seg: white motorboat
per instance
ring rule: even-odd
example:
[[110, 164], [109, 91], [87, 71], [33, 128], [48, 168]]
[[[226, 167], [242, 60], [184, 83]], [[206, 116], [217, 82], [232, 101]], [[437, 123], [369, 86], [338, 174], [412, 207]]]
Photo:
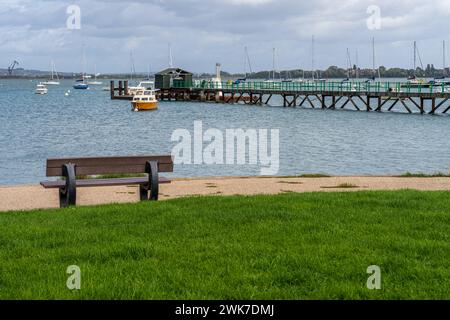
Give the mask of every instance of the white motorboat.
[[128, 88], [128, 90], [127, 94], [130, 95], [134, 96], [135, 95], [140, 91], [141, 91], [144, 89], [153, 90], [155, 89], [155, 85], [153, 81], [142, 81], [137, 85], [139, 86], [132, 86]]
[[41, 83], [40, 83], [36, 86], [35, 93], [40, 95], [44, 95], [48, 93], [48, 89], [45, 84]]

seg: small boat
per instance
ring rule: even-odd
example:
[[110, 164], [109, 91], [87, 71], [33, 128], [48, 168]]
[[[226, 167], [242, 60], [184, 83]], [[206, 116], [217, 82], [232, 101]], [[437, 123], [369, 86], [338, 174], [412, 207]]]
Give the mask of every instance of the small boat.
[[104, 82], [96, 81], [91, 81], [87, 83], [90, 85], [102, 85], [103, 83]]
[[[154, 90], [154, 82], [152, 81], [142, 81], [137, 85], [139, 86], [132, 86], [128, 88], [128, 93], [126, 94], [133, 96], [142, 91], [146, 89], [150, 90]], [[109, 88], [108, 89], [109, 91]]]
[[418, 79], [414, 77], [414, 79], [409, 80], [405, 83], [403, 83], [401, 84], [401, 88], [428, 88], [432, 85], [430, 83], [426, 83], [424, 79]]
[[45, 85], [60, 85], [60, 82], [56, 81], [46, 81], [42, 83]]
[[35, 93], [40, 95], [44, 95], [48, 93], [48, 89], [45, 84], [41, 83], [39, 83], [36, 87]]
[[88, 84], [84, 82], [84, 79], [80, 79], [79, 81], [78, 79], [73, 87], [75, 89], [80, 90], [84, 90], [89, 89], [89, 85]]
[[132, 103], [132, 110], [134, 111], [138, 111], [157, 110], [157, 106], [158, 102], [156, 98], [155, 90], [149, 90], [145, 89], [137, 92], [136, 93], [133, 98]]

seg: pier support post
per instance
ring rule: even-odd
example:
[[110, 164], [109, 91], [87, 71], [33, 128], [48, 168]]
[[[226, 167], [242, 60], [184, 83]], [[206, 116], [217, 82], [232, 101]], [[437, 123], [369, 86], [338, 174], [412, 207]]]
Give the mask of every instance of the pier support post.
[[122, 96], [123, 94], [123, 81], [119, 80], [121, 81], [118, 81], [119, 91], [118, 89], [119, 93], [119, 96]]
[[115, 95], [115, 84], [114, 80], [111, 80], [110, 83], [110, 92], [111, 100], [113, 100]]
[[216, 91], [215, 98], [215, 102], [218, 103], [221, 101], [222, 92], [218, 91], [217, 93]]
[[[432, 98], [432, 107], [431, 112], [433, 115], [436, 109], [436, 99], [434, 98]], [[422, 110], [422, 114], [424, 111], [425, 110]]]
[[129, 88], [128, 82], [129, 84], [128, 80], [125, 80], [124, 83], [124, 94], [126, 95], [130, 94], [129, 93], [128, 86]]

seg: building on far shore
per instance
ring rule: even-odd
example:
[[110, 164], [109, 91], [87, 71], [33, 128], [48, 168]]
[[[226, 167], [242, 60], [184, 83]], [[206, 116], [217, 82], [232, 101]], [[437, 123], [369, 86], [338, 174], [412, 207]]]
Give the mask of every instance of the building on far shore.
[[192, 86], [193, 78], [193, 74], [185, 70], [178, 68], [169, 68], [155, 74], [155, 85], [156, 89], [168, 89], [172, 87], [178, 83], [184, 83], [185, 86]]

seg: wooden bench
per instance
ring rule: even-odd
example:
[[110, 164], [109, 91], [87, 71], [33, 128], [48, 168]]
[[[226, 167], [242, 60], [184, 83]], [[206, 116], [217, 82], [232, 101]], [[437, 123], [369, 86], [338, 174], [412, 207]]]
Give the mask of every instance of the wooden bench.
[[[170, 183], [171, 181], [165, 178], [159, 177], [159, 172], [173, 172], [173, 160], [171, 155], [166, 156], [142, 156], [120, 157], [97, 157], [48, 159], [46, 167], [46, 177], [63, 177], [65, 180], [53, 181], [46, 181], [39, 183], [45, 188], [59, 188], [60, 208], [76, 204], [76, 193], [77, 187], [95, 187], [108, 186], [131, 185], [139, 185], [140, 195], [141, 201], [148, 200], [158, 200], [159, 183]], [[143, 177], [105, 179], [77, 179], [77, 176], [84, 176], [114, 174], [146, 174], [148, 175]]]

